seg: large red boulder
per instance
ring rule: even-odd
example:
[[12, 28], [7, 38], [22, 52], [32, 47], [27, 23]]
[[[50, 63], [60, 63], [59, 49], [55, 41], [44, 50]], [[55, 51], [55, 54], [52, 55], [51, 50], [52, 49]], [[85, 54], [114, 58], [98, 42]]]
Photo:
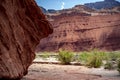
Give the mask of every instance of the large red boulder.
[[30, 65], [35, 57], [34, 51], [36, 46], [39, 42], [39, 40], [43, 38], [48, 36], [51, 32], [52, 34], [52, 29], [50, 24], [46, 19], [34, 0], [0, 0], [0, 80], [18, 80], [27, 73], [28, 70], [27, 70]]

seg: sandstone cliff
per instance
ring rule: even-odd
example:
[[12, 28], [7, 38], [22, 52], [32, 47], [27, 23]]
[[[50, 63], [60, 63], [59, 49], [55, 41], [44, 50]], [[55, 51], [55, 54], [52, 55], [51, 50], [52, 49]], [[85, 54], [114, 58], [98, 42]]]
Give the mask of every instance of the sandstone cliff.
[[48, 17], [52, 19], [50, 19], [54, 29], [54, 33], [47, 38], [42, 40], [41, 41], [41, 45], [40, 45], [37, 47], [37, 51], [58, 51], [60, 48], [75, 51], [79, 51], [88, 50], [92, 49], [97, 48], [105, 50], [120, 50], [120, 13], [110, 14], [109, 13], [100, 15], [98, 11], [98, 15], [90, 16], [92, 15], [87, 15], [84, 13], [78, 12], [80, 13], [74, 12], [75, 13], [71, 12], [72, 13], [63, 13], [59, 15], [50, 16]]
[[36, 46], [39, 42], [40, 39], [48, 36], [48, 34], [52, 33], [52, 28], [49, 27], [51, 26], [49, 23], [45, 18], [45, 17], [39, 8], [36, 4], [34, 0], [0, 0], [0, 80], [18, 80], [27, 73], [27, 70], [35, 56], [34, 51]]

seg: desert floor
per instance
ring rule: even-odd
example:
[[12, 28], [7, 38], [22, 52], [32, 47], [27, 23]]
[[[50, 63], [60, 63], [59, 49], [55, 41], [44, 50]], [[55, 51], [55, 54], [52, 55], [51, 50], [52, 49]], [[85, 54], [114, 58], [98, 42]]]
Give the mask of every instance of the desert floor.
[[21, 80], [120, 80], [120, 76], [118, 72], [119, 71], [113, 70], [104, 70], [104, 68], [100, 67], [102, 68], [96, 68], [98, 69], [92, 68], [88, 68], [83, 66], [67, 65], [50, 64], [36, 64], [38, 63], [34, 64], [36, 63], [32, 64], [29, 68], [28, 75], [24, 76], [25, 77]]

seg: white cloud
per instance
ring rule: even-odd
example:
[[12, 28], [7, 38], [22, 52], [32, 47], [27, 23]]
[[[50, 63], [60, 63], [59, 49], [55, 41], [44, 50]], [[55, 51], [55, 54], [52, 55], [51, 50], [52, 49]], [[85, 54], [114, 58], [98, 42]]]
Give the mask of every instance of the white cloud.
[[61, 9], [64, 9], [65, 3], [66, 2], [62, 2]]

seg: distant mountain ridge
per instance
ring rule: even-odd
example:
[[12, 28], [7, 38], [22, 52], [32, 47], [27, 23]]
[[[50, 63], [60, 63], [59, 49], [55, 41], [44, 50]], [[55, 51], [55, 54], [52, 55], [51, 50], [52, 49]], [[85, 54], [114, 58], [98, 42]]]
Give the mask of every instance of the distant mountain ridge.
[[43, 13], [54, 13], [58, 10], [50, 9], [46, 10], [44, 7], [39, 6]]
[[112, 8], [118, 6], [120, 6], [120, 2], [119, 2], [115, 0], [106, 0], [102, 1], [93, 3], [88, 3], [84, 4], [84, 5], [93, 9], [105, 9]]
[[40, 6], [41, 10], [42, 8], [43, 13], [47, 14], [50, 13], [55, 13], [61, 11], [59, 12], [64, 12], [69, 10], [69, 11], [74, 9], [75, 10], [79, 10], [79, 12], [81, 8], [82, 12], [84, 9], [85, 11], [88, 10], [86, 11], [92, 10], [92, 11], [96, 10], [107, 9], [113, 9], [115, 7], [120, 7], [120, 2], [119, 2], [115, 0], [103, 0], [105, 1], [101, 1], [93, 3], [87, 3], [83, 5], [76, 5], [72, 8], [60, 10], [49, 9], [47, 10], [44, 8]]
[[43, 13], [47, 13], [47, 10], [44, 8], [40, 6], [39, 6]]

